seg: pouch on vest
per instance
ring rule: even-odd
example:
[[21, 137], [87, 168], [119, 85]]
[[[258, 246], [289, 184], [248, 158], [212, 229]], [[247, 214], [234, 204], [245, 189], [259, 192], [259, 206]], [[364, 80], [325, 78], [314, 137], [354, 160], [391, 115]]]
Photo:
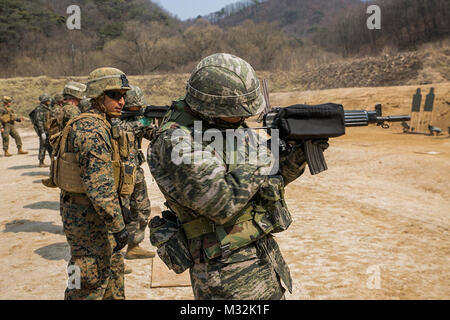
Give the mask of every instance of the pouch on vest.
[[264, 184], [260, 188], [257, 194], [257, 204], [255, 207], [255, 220], [262, 229], [271, 233], [275, 233], [285, 231], [290, 225], [292, 221], [292, 218], [284, 199], [284, 184], [282, 176], [270, 176]]
[[121, 174], [120, 179], [120, 195], [123, 196], [131, 195], [133, 193], [136, 179], [136, 166], [122, 163], [120, 173]]
[[4, 124], [11, 122], [12, 118], [12, 117], [11, 113], [7, 113], [1, 116], [0, 117], [0, 121]]
[[150, 224], [150, 240], [152, 245], [158, 248], [156, 253], [167, 266], [171, 270], [178, 274], [182, 273], [193, 265], [193, 260], [188, 248], [187, 240], [183, 229], [175, 214], [167, 210], [162, 212], [162, 217], [158, 216], [151, 219]]

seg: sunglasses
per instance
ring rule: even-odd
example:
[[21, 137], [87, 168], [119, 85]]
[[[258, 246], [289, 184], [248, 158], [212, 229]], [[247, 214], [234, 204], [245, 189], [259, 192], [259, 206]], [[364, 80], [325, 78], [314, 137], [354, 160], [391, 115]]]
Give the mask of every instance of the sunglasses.
[[126, 95], [126, 91], [125, 93], [122, 93], [118, 91], [105, 91], [105, 95], [112, 99], [116, 101], [120, 101], [123, 97], [125, 100]]

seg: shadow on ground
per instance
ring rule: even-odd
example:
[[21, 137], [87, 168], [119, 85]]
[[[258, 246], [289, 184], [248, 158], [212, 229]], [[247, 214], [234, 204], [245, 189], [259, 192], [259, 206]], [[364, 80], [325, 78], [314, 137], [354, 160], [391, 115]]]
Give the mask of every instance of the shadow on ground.
[[24, 176], [44, 176], [48, 177], [49, 173], [48, 171], [42, 171], [38, 172], [25, 172], [20, 175]]
[[24, 206], [23, 208], [30, 209], [38, 210], [41, 209], [46, 209], [59, 211], [60, 209], [60, 202], [58, 201], [41, 201], [33, 203]]
[[34, 165], [20, 165], [18, 166], [13, 166], [6, 169], [11, 170], [29, 169], [34, 169], [38, 166]]
[[56, 243], [45, 246], [34, 251], [35, 253], [39, 255], [43, 258], [49, 260], [62, 260], [69, 261], [70, 259], [70, 248], [67, 242], [59, 242], [61, 243]]
[[14, 233], [25, 232], [35, 232], [37, 233], [44, 232], [56, 234], [64, 234], [63, 231], [62, 226], [53, 224], [55, 222], [43, 222], [21, 219], [23, 220], [14, 220], [9, 222], [5, 224], [5, 228], [3, 232], [10, 232]]

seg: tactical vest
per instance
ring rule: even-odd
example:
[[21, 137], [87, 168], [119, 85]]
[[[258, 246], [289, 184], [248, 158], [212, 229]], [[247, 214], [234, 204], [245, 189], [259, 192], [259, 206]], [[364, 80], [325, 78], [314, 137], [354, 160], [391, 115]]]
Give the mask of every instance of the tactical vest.
[[[187, 240], [202, 238], [203, 251], [210, 260], [221, 256], [226, 259], [233, 251], [243, 247], [269, 234], [286, 230], [292, 221], [284, 199], [284, 191], [283, 178], [279, 176], [272, 176], [267, 179], [257, 193], [241, 211], [227, 223], [220, 225], [205, 217], [199, 215], [192, 210], [184, 206], [163, 191], [168, 207], [175, 213], [182, 224]], [[155, 139], [162, 133], [171, 128], [180, 128], [190, 134], [195, 120], [194, 116], [187, 112], [187, 107], [184, 101], [176, 101], [164, 119], [161, 126], [156, 135]], [[193, 257], [197, 248], [191, 247], [192, 241], [188, 246]], [[228, 166], [228, 172], [234, 168]]]
[[129, 165], [124, 164], [121, 160], [121, 157], [126, 158], [129, 152], [126, 134], [117, 128], [112, 128], [109, 122], [102, 116], [90, 113], [84, 113], [79, 116], [69, 121], [64, 128], [63, 131], [52, 136], [53, 144], [55, 148], [53, 152], [50, 173], [50, 179], [54, 185], [67, 192], [78, 193], [82, 194], [86, 193], [81, 178], [81, 171], [76, 153], [67, 152], [67, 139], [73, 124], [80, 119], [89, 118], [98, 118], [104, 126], [112, 133], [112, 162], [115, 187], [122, 196], [131, 195], [134, 188], [136, 169]]
[[0, 120], [2, 123], [3, 124], [7, 124], [9, 123], [14, 124], [14, 122], [15, 118], [13, 113], [12, 112], [12, 111], [7, 108], [5, 108], [6, 111], [7, 112], [0, 116]]

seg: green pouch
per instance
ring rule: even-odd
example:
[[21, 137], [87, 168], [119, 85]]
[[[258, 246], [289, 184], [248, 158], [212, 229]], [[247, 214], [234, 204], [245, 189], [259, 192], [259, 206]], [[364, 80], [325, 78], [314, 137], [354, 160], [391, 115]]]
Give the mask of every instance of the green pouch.
[[150, 222], [150, 240], [152, 245], [157, 247], [157, 254], [166, 265], [171, 270], [178, 274], [182, 273], [193, 265], [193, 260], [188, 248], [188, 243], [182, 227], [176, 220], [176, 216], [170, 211], [163, 211], [162, 217], [156, 216]]
[[258, 208], [263, 208], [259, 211], [266, 211], [265, 216], [262, 212], [258, 214], [263, 216], [258, 224], [264, 231], [264, 228], [269, 229], [267, 226], [271, 221], [272, 227], [271, 233], [275, 233], [285, 231], [290, 225], [292, 221], [292, 218], [284, 199], [284, 184], [282, 176], [271, 176], [267, 181], [260, 189], [258, 194], [260, 204], [255, 207]]

